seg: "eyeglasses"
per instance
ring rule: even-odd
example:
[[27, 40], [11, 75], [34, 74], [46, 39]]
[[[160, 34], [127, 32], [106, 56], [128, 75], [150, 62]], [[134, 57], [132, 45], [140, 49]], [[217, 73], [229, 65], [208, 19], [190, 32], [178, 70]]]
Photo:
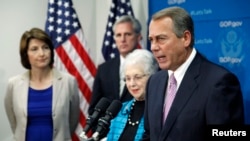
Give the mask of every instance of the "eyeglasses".
[[134, 80], [136, 82], [140, 81], [143, 77], [147, 76], [147, 74], [142, 74], [144, 75], [136, 75], [132, 77], [128, 76], [127, 75], [124, 79], [125, 82], [131, 82], [129, 81]]

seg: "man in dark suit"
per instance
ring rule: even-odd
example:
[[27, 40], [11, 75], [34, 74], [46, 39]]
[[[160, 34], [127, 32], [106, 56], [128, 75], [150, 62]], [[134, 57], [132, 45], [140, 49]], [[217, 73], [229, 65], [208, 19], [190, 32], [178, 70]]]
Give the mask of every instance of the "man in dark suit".
[[117, 57], [105, 62], [98, 67], [97, 74], [94, 81], [92, 97], [91, 98], [90, 106], [88, 110], [89, 114], [92, 114], [96, 105], [101, 98], [104, 97], [108, 98], [111, 101], [116, 99], [121, 101], [122, 102], [132, 99], [132, 97], [125, 86], [124, 78], [122, 75], [124, 74], [121, 72], [122, 64], [127, 54], [131, 52], [136, 48], [140, 41], [142, 37], [141, 34], [141, 26], [138, 20], [131, 16], [125, 15], [126, 16], [121, 16], [115, 23], [113, 27], [114, 37], [115, 42], [120, 55], [121, 56]]
[[[159, 141], [202, 141], [206, 140], [207, 129], [209, 125], [240, 125], [244, 124], [243, 99], [239, 81], [235, 75], [224, 68], [209, 61], [204, 57], [193, 47], [194, 43], [194, 26], [191, 16], [183, 9], [179, 7], [171, 7], [162, 10], [153, 15], [152, 19], [149, 26], [149, 39], [151, 43], [151, 49], [159, 65], [162, 70], [151, 76], [147, 84], [145, 114], [145, 129], [144, 140]], [[175, 78], [173, 82], [169, 82], [169, 78], [172, 73]], [[171, 92], [165, 92], [173, 88], [175, 89]], [[167, 96], [172, 94], [172, 99]], [[170, 105], [169, 111], [165, 110]], [[166, 117], [164, 117], [165, 111], [166, 113]]]

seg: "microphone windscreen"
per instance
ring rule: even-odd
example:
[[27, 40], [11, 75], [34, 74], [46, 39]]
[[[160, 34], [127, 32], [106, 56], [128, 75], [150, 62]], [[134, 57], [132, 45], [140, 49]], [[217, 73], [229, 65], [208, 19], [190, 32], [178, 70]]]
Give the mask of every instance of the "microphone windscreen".
[[116, 115], [117, 115], [120, 110], [122, 106], [122, 103], [118, 100], [113, 100], [112, 102], [106, 111], [106, 114], [110, 114], [108, 115], [112, 116], [113, 119]]
[[110, 100], [104, 97], [102, 97], [100, 101], [99, 101], [95, 107], [95, 110], [101, 111], [105, 111], [108, 107], [110, 104]]

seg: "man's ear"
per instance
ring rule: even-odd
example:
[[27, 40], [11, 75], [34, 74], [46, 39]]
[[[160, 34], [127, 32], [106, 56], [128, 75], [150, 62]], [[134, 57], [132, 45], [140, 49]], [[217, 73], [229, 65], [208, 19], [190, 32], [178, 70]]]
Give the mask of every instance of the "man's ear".
[[189, 47], [191, 42], [192, 37], [190, 31], [186, 30], [185, 32], [184, 30], [183, 37], [184, 42], [183, 42], [185, 47]]

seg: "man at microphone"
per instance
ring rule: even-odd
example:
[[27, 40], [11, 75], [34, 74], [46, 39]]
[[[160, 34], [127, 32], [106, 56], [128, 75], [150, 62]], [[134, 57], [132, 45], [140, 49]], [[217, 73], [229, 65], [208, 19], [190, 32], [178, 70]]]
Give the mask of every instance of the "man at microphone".
[[143, 49], [137, 49], [130, 53], [129, 53], [125, 60], [124, 65], [124, 70], [125, 76], [124, 80], [129, 91], [133, 97], [133, 99], [127, 102], [124, 102], [121, 109], [118, 114], [111, 122], [110, 129], [107, 135], [107, 141], [132, 141], [132, 140], [136, 141], [141, 139], [144, 131], [144, 120], [143, 116], [144, 112], [145, 96], [145, 91], [148, 78], [158, 70], [158, 66], [153, 56], [150, 51]]

